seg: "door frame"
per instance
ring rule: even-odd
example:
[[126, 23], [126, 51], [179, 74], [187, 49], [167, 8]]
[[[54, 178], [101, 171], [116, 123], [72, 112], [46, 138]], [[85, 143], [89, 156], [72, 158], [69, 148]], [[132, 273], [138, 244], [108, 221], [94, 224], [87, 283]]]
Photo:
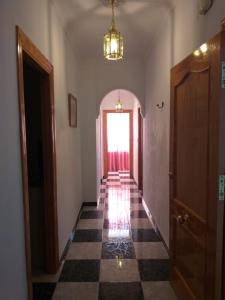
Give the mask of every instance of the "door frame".
[[[107, 177], [108, 169], [108, 157], [107, 153], [108, 148], [107, 135], [107, 114], [110, 113], [119, 113], [115, 110], [103, 110], [103, 155], [104, 173], [104, 177]], [[129, 126], [130, 136], [129, 138], [130, 142], [130, 174], [133, 178], [133, 110], [122, 110], [124, 111], [120, 113], [129, 113], [129, 118], [130, 122]]]
[[138, 111], [138, 189], [143, 192], [143, 118], [141, 114], [141, 109], [139, 106]]
[[41, 79], [41, 91], [43, 107], [42, 126], [43, 141], [44, 179], [45, 177], [44, 184], [45, 232], [45, 261], [46, 271], [53, 274], [57, 272], [59, 265], [58, 225], [57, 206], [57, 194], [56, 171], [56, 157], [55, 134], [55, 118], [54, 95], [54, 87], [53, 66], [48, 60], [24, 33], [18, 26], [16, 26], [17, 48], [17, 60], [18, 82], [19, 108], [21, 139], [22, 181], [23, 179], [23, 199], [24, 213], [25, 235], [26, 267], [27, 274], [28, 299], [33, 299], [32, 290], [32, 274], [31, 251], [30, 221], [29, 206], [29, 195], [28, 172], [27, 152], [26, 133], [25, 105], [24, 90], [24, 80], [23, 63], [25, 62], [31, 65], [42, 74]]

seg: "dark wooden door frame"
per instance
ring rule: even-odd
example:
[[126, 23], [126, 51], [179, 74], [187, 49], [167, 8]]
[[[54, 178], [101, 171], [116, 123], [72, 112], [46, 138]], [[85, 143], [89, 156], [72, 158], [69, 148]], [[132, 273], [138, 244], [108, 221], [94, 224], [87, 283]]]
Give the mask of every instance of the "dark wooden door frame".
[[24, 89], [24, 82], [23, 63], [25, 62], [31, 65], [42, 74], [41, 79], [42, 109], [43, 135], [43, 143], [44, 179], [44, 196], [45, 218], [45, 239], [46, 245], [45, 252], [46, 256], [45, 260], [46, 270], [49, 273], [56, 273], [59, 266], [58, 232], [57, 211], [57, 197], [56, 174], [56, 159], [55, 136], [54, 88], [53, 75], [53, 67], [50, 63], [39, 50], [23, 32], [17, 25], [16, 29], [17, 37], [17, 56], [18, 78], [19, 106], [21, 137], [21, 151], [22, 167], [23, 189], [24, 214], [25, 232], [26, 266], [27, 270], [28, 298], [32, 300], [32, 276], [30, 234], [29, 198], [28, 172], [27, 159], [26, 127]]
[[138, 186], [139, 190], [143, 192], [143, 118], [141, 114], [141, 108], [138, 108]]
[[[108, 167], [108, 158], [107, 151], [108, 147], [107, 136], [107, 114], [110, 113], [117, 113], [116, 110], [104, 110], [103, 113], [103, 155], [104, 172], [104, 176], [107, 177]], [[123, 113], [129, 113], [130, 127], [130, 169], [130, 174], [133, 178], [133, 111], [131, 110], [123, 110], [122, 114]]]

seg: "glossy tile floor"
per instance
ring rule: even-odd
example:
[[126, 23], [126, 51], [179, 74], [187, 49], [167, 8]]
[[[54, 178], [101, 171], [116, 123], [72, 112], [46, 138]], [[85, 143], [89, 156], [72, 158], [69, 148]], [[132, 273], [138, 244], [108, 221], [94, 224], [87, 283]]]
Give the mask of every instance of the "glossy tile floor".
[[159, 237], [155, 232], [142, 205], [140, 196], [134, 180], [130, 178], [129, 174], [125, 172], [110, 173], [107, 180], [104, 181], [101, 187], [101, 197], [98, 207], [83, 207], [73, 240], [66, 257], [66, 259], [59, 273], [53, 279], [48, 277], [41, 283], [36, 282], [34, 285], [34, 300], [46, 300], [50, 299], [57, 300], [158, 300], [177, 300], [168, 282], [169, 276], [169, 264], [168, 255]]

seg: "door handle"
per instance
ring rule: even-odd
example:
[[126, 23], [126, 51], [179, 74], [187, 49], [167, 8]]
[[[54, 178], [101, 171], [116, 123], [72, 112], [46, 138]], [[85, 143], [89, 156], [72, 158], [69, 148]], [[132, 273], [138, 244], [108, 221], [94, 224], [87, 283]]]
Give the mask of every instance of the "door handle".
[[190, 223], [190, 216], [187, 214], [186, 214], [183, 216], [184, 224], [186, 224], [186, 225]]
[[180, 215], [179, 214], [176, 218], [177, 223], [180, 225], [188, 225], [190, 222], [190, 216], [187, 214], [183, 215], [185, 216]]
[[184, 222], [184, 218], [180, 215], [179, 214], [176, 218], [177, 223], [181, 225], [183, 225], [185, 221]]
[[174, 177], [174, 173], [173, 172], [169, 172], [168, 174], [171, 179], [175, 178]]

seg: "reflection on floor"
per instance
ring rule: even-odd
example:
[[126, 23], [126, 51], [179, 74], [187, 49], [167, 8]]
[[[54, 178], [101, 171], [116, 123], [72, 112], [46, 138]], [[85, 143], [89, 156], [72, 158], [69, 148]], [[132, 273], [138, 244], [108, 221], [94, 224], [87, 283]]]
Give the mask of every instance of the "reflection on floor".
[[169, 276], [169, 270], [168, 255], [159, 237], [155, 232], [142, 205], [142, 201], [134, 180], [130, 178], [129, 174], [125, 172], [119, 173], [110, 173], [107, 179], [103, 183], [101, 187], [101, 197], [98, 207], [84, 207], [81, 213], [74, 237], [73, 242], [70, 247], [62, 269], [57, 276], [45, 283], [35, 283], [34, 287], [36, 295], [34, 299], [43, 300], [51, 299], [56, 300], [152, 300], [177, 300], [168, 282]]

